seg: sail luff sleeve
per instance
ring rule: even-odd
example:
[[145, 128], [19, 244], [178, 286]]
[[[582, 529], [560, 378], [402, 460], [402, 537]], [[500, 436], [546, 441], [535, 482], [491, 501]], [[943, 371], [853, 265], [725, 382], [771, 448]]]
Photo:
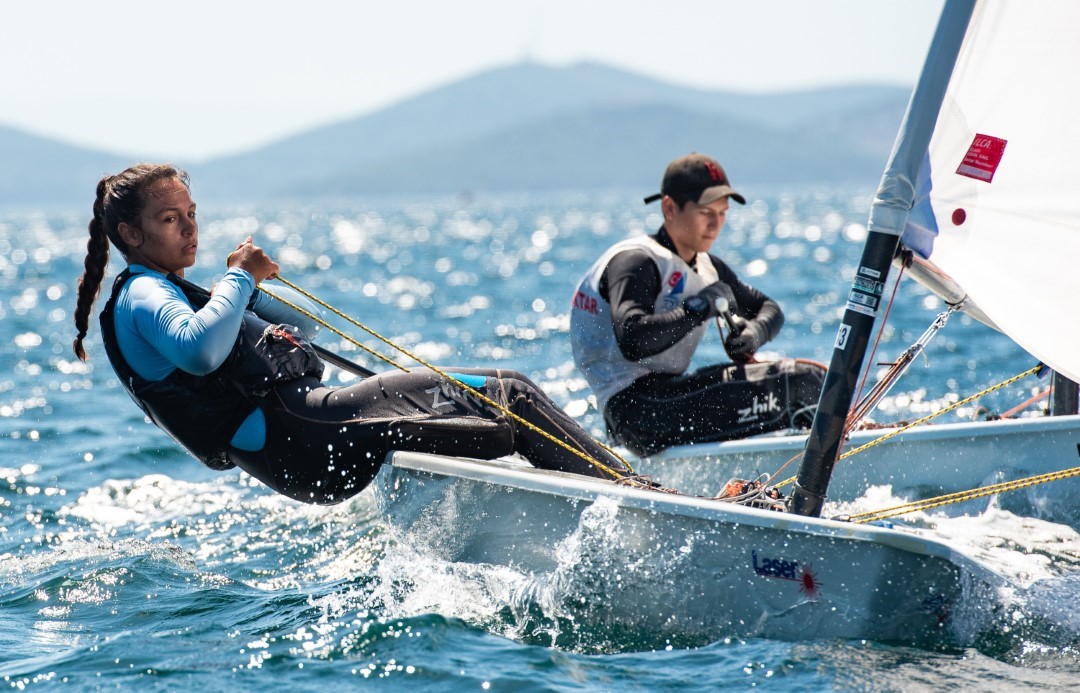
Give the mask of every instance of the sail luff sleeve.
[[896, 139], [872, 206], [867, 231], [901, 235], [915, 200], [917, 179], [928, 152], [931, 139], [950, 80], [977, 2], [976, 0], [949, 0], [944, 9]]

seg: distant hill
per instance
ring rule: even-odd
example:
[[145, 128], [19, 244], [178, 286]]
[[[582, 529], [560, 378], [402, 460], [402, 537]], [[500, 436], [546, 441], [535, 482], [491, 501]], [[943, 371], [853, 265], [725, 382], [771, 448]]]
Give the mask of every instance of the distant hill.
[[[257, 200], [269, 196], [310, 196], [326, 194], [407, 193], [584, 188], [643, 187], [643, 195], [657, 186], [664, 165], [672, 158], [692, 150], [713, 154], [725, 165], [736, 184], [867, 180], [873, 186], [882, 170], [909, 95], [907, 88], [865, 85], [775, 94], [747, 94], [690, 89], [589, 62], [560, 68], [524, 63], [492, 70], [447, 85], [370, 114], [292, 136], [252, 151], [189, 166], [201, 199]], [[0, 128], [0, 202], [67, 200], [75, 193], [85, 202], [97, 177], [131, 162], [112, 155], [78, 149]]]
[[131, 163], [129, 159], [103, 152], [76, 147], [26, 133], [0, 125], [0, 204], [27, 205], [61, 202], [85, 202], [88, 210], [93, 201], [94, 187], [103, 174], [119, 170]]
[[664, 167], [674, 157], [693, 150], [716, 153], [736, 184], [778, 181], [795, 183], [862, 180], [874, 185], [884, 165], [888, 147], [866, 148], [825, 138], [807, 136], [798, 130], [777, 129], [717, 114], [694, 112], [665, 105], [597, 109], [560, 114], [510, 127], [491, 134], [372, 165], [352, 167], [288, 191], [303, 196], [321, 192], [338, 195], [400, 192], [403, 179], [418, 190], [447, 193], [482, 190], [514, 190], [639, 188], [643, 195], [657, 191]]

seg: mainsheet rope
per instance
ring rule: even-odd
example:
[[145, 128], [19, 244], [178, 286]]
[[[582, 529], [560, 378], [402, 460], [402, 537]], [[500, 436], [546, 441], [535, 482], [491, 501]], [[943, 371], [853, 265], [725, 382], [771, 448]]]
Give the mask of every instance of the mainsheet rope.
[[[378, 339], [388, 346], [436, 373], [441, 377], [465, 387], [482, 401], [543, 437], [578, 456], [618, 481], [631, 484], [643, 483], [631, 465], [607, 445], [594, 439], [597, 444], [616, 458], [630, 471], [630, 475], [625, 475], [609, 467], [582, 450], [578, 449], [559, 439], [511, 411], [475, 388], [435, 366], [355, 319], [277, 274], [275, 279], [317, 304]], [[328, 324], [321, 316], [317, 316], [260, 285], [259, 289], [276, 300], [330, 330], [335, 334], [379, 359], [405, 372], [410, 372], [407, 368], [363, 345], [358, 340]]]

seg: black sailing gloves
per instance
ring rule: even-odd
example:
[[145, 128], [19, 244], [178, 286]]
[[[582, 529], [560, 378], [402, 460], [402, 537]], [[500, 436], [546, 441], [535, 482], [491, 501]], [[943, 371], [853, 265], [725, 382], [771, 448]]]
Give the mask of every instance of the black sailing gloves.
[[754, 353], [768, 340], [769, 334], [766, 325], [756, 320], [747, 321], [736, 314], [738, 306], [732, 290], [726, 283], [719, 281], [705, 287], [697, 294], [688, 297], [683, 301], [686, 312], [701, 320], [718, 317], [724, 320], [727, 331], [725, 342], [725, 350], [734, 361], [743, 362], [751, 361]]
[[707, 286], [698, 293], [685, 299], [684, 306], [688, 313], [703, 320], [712, 317], [722, 316], [726, 314], [730, 315], [736, 308], [736, 301], [732, 290], [726, 283], [718, 281]]
[[736, 316], [729, 325], [729, 331], [725, 341], [725, 350], [732, 359], [738, 361], [748, 361], [753, 355], [768, 339], [768, 333], [765, 325], [755, 320], [746, 321]]

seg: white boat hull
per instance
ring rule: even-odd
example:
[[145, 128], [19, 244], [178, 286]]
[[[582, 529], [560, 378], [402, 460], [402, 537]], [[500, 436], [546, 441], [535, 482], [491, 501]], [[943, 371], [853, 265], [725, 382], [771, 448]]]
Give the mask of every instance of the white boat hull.
[[[401, 539], [446, 561], [508, 566], [533, 577], [536, 591], [559, 592], [540, 601], [560, 603], [574, 621], [614, 632], [636, 631], [640, 637], [705, 643], [725, 636], [794, 639], [861, 638], [925, 645], [966, 643], [978, 630], [963, 605], [987, 603], [972, 596], [985, 593], [1002, 578], [947, 546], [914, 532], [809, 518], [639, 489], [499, 461], [483, 462], [411, 453], [393, 453], [375, 480], [375, 495], [385, 517]], [[987, 610], [977, 607], [973, 612], [984, 619]]]
[[[895, 495], [918, 499], [1070, 468], [1080, 464], [1080, 415], [932, 425], [914, 428], [837, 463], [829, 485], [828, 498], [838, 501], [854, 500], [874, 485], [891, 485]], [[719, 443], [679, 446], [633, 463], [635, 469], [687, 494], [715, 496], [732, 477], [747, 479], [774, 472], [794, 457], [795, 461], [778, 477], [781, 481], [797, 474], [807, 435], [766, 437]], [[1080, 497], [1080, 486], [1067, 480], [1033, 488], [1029, 492], [1035, 514], [1071, 519]], [[888, 429], [856, 431], [842, 450], [852, 450], [889, 433]]]

